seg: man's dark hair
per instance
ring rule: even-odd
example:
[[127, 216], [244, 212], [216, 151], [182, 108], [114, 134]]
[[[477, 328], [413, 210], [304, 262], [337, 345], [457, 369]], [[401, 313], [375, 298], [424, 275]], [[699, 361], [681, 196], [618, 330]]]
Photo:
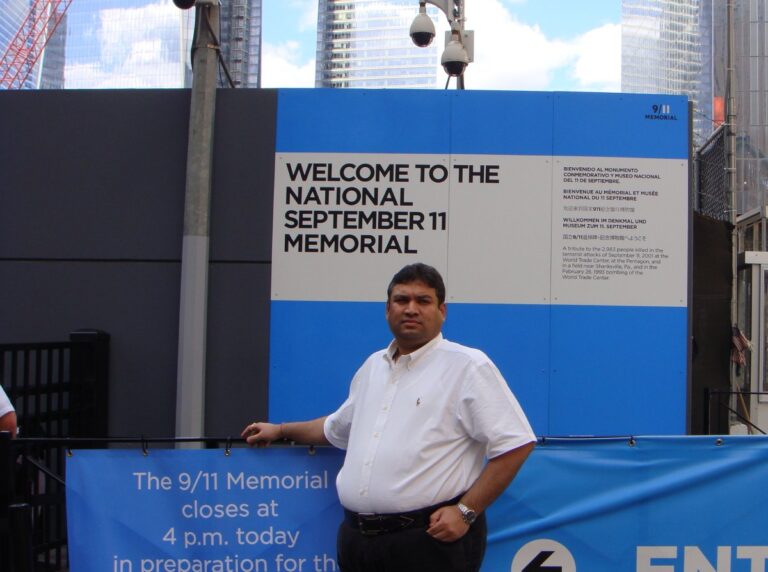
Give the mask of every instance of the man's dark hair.
[[394, 286], [400, 284], [406, 284], [418, 281], [424, 282], [427, 286], [435, 289], [439, 306], [444, 303], [446, 291], [443, 279], [439, 272], [433, 267], [423, 263], [414, 263], [404, 267], [394, 275], [387, 289], [387, 300], [389, 300]]

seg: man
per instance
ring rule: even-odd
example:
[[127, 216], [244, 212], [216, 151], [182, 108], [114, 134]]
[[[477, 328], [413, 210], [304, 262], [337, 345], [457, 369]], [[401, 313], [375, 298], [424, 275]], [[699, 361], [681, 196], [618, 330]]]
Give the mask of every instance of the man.
[[389, 347], [370, 356], [353, 378], [348, 399], [332, 415], [305, 422], [276, 424], [257, 422], [247, 425], [242, 434], [250, 445], [264, 446], [281, 437], [305, 444], [331, 444], [347, 451], [337, 482], [337, 490], [346, 515], [338, 534], [338, 563], [342, 571], [442, 572], [479, 570], [485, 550], [486, 536], [485, 509], [506, 489], [533, 448], [536, 440], [528, 421], [498, 370], [483, 352], [445, 340], [440, 333], [446, 316], [445, 289], [441, 275], [432, 267], [419, 263], [404, 267], [393, 278], [387, 290], [386, 317], [394, 338]]
[[0, 432], [9, 432], [11, 438], [15, 438], [17, 431], [17, 419], [14, 407], [13, 407], [2, 386], [0, 386]]

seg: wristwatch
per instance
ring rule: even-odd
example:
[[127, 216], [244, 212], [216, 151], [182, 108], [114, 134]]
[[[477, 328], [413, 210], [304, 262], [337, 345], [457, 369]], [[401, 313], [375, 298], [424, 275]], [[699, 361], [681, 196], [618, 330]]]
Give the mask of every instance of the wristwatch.
[[472, 525], [477, 518], [477, 513], [473, 510], [462, 503], [458, 503], [457, 506], [461, 513], [463, 521], [468, 525]]

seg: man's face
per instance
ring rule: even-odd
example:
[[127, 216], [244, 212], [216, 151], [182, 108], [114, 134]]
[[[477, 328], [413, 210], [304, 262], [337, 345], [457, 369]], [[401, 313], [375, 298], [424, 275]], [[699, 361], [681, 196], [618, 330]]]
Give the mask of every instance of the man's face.
[[421, 281], [394, 285], [386, 307], [386, 317], [401, 354], [406, 354], [412, 352], [421, 347], [434, 338], [440, 331], [446, 315], [446, 305], [438, 303], [436, 291]]

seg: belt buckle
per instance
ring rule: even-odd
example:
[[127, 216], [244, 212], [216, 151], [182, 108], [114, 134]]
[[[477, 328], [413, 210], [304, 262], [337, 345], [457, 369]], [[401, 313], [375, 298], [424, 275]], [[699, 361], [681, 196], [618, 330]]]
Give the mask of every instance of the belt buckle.
[[373, 536], [386, 532], [386, 529], [380, 526], [377, 528], [368, 528], [369, 524], [377, 521], [381, 523], [384, 517], [373, 513], [359, 513], [357, 516], [358, 527], [362, 535]]

